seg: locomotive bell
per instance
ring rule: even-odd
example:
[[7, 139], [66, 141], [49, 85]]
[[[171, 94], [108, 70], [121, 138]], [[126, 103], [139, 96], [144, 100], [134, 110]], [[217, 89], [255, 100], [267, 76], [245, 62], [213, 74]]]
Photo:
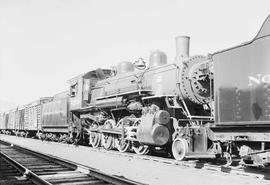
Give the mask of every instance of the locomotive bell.
[[144, 60], [142, 59], [144, 58], [139, 58], [138, 60], [134, 62], [134, 66], [138, 69], [141, 70], [146, 68], [146, 64]]

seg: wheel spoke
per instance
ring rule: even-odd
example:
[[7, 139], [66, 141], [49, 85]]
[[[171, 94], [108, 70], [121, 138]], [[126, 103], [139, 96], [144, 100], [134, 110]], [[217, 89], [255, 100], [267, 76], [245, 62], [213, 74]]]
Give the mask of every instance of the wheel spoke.
[[116, 138], [115, 141], [116, 149], [117, 147], [118, 151], [123, 152], [125, 152], [129, 149], [130, 145], [130, 141], [126, 140], [122, 141], [121, 135], [120, 137]]
[[90, 143], [93, 147], [94, 148], [95, 148], [99, 147], [100, 143], [100, 134], [99, 133], [91, 132], [90, 135]]
[[[124, 138], [123, 139], [121, 134], [120, 137], [119, 135], [116, 139], [115, 137], [115, 145], [118, 151], [123, 152], [127, 152], [125, 151], [129, 150], [131, 142], [130, 144], [130, 141], [129, 141]], [[117, 127], [123, 129], [124, 120], [125, 118], [121, 119], [120, 119], [117, 124]]]
[[[101, 142], [103, 147], [107, 150], [110, 150], [113, 146], [113, 144], [114, 140], [112, 135], [110, 134], [105, 133], [105, 135], [103, 132]], [[104, 123], [103, 128], [108, 129], [112, 129], [115, 125], [115, 121], [111, 119], [108, 120]]]
[[106, 135], [102, 135], [102, 146], [105, 148], [103, 149], [110, 150], [112, 148], [113, 144], [113, 137], [108, 134], [104, 134]]

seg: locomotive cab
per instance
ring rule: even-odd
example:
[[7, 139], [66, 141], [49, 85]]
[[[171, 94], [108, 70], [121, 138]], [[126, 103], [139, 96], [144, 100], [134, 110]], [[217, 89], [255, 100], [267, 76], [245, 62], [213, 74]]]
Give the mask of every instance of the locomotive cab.
[[97, 82], [97, 81], [102, 80], [110, 76], [111, 74], [111, 70], [107, 69], [99, 69], [101, 68], [76, 76], [68, 81], [69, 85], [70, 97], [70, 110], [74, 110], [85, 107], [90, 104], [91, 96], [91, 88], [94, 87]]

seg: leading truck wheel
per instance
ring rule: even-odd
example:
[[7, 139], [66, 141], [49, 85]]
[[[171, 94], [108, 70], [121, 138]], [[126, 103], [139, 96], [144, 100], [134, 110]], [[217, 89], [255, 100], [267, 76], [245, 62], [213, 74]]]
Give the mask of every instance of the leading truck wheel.
[[188, 144], [186, 140], [181, 138], [177, 138], [173, 141], [172, 148], [172, 152], [173, 156], [175, 159], [180, 161], [185, 159], [186, 155], [186, 154], [188, 151]]

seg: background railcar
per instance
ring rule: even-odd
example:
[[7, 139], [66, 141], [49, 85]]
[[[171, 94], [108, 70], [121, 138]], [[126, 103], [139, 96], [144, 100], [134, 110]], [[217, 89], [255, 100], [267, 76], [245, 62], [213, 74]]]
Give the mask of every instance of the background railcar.
[[9, 116], [9, 112], [6, 112], [5, 115], [4, 122], [4, 126], [6, 130], [8, 127]]
[[7, 129], [11, 131], [15, 130], [15, 126], [16, 116], [17, 108], [10, 110], [8, 116], [9, 114], [7, 124], [6, 130]]
[[0, 113], [0, 129], [1, 131], [5, 129], [6, 129], [5, 120], [5, 113], [3, 112], [4, 113]]
[[27, 106], [23, 105], [22, 106], [18, 106], [15, 116], [15, 134], [18, 136], [25, 136], [26, 134], [25, 129], [24, 131], [25, 119], [24, 121], [25, 115], [25, 107]]
[[7, 126], [8, 124], [9, 112], [6, 111], [6, 112], [1, 113], [0, 124], [0, 129], [2, 133], [7, 134], [11, 134], [11, 132], [7, 130], [8, 126]]
[[18, 130], [24, 130], [24, 119], [25, 115], [24, 117], [25, 113], [24, 115], [25, 111], [25, 105], [21, 106], [18, 106], [18, 108], [16, 112], [15, 125], [15, 129]]
[[31, 135], [35, 135], [36, 132], [40, 130], [41, 130], [41, 118], [42, 104], [52, 101], [52, 97], [45, 97], [43, 98], [39, 98], [41, 99], [32, 102], [27, 105], [26, 104], [24, 115], [24, 129]]

